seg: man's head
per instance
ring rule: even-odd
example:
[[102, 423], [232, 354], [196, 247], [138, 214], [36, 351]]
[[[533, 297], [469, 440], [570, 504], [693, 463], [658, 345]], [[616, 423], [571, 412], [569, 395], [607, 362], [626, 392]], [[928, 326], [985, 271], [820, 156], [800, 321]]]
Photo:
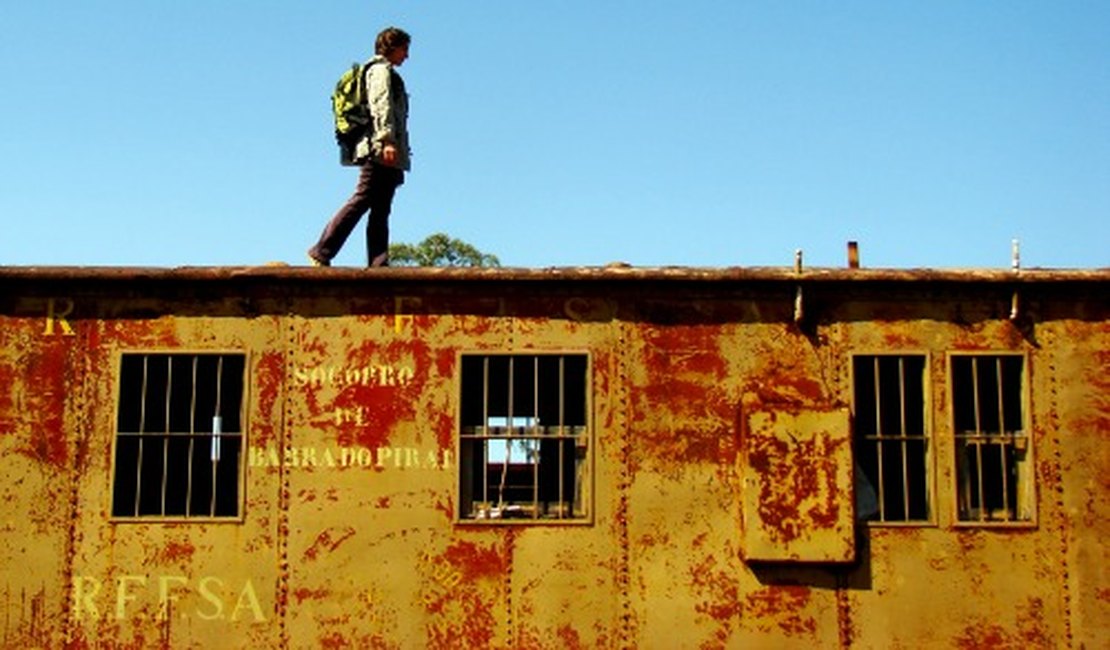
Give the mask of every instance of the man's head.
[[395, 65], [400, 65], [407, 57], [407, 53], [411, 38], [409, 34], [403, 30], [395, 27], [388, 27], [378, 34], [375, 44], [375, 53], [385, 57]]

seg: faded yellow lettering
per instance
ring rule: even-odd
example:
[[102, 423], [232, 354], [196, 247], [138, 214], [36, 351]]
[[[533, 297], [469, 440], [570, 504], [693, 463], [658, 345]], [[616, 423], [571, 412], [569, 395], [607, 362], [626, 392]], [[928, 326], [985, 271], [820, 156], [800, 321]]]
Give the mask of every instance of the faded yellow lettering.
[[[43, 334], [47, 336], [54, 335], [56, 322], [63, 336], [73, 336], [76, 334], [66, 318], [73, 312], [75, 305], [74, 300], [67, 298], [49, 298], [47, 301], [47, 311], [45, 327]], [[58, 307], [59, 303], [63, 306], [59, 311]]]
[[[353, 367], [334, 364], [325, 366], [307, 367], [298, 367], [294, 369], [294, 380], [297, 387], [350, 386], [396, 386], [410, 384], [415, 376], [415, 369], [410, 366], [375, 364]], [[349, 417], [345, 414], [341, 415], [337, 411], [337, 417]], [[362, 413], [355, 416], [361, 417]]]
[[[83, 610], [87, 610], [93, 618], [99, 618], [100, 613], [95, 604], [94, 599], [100, 591], [102, 586], [100, 581], [93, 578], [82, 576], [75, 576], [73, 584], [73, 596], [74, 616], [76, 620], [81, 620]], [[85, 585], [91, 585], [90, 589], [86, 592]]]
[[421, 597], [426, 607], [431, 607], [438, 601], [438, 595], [435, 591], [424, 591]]
[[188, 585], [188, 578], [184, 576], [172, 575], [163, 575], [159, 577], [159, 620], [168, 620], [172, 608], [170, 603], [174, 602], [178, 599], [171, 589], [171, 582], [175, 582], [182, 586]]
[[335, 410], [335, 424], [340, 425], [351, 423], [361, 426], [365, 424], [365, 409], [360, 407], [352, 408], [344, 408], [340, 407]]
[[300, 468], [309, 467], [372, 467], [380, 469], [396, 468], [401, 469], [427, 470], [448, 469], [452, 462], [452, 451], [413, 447], [394, 447], [386, 446], [371, 448], [363, 446], [317, 447], [313, 446], [295, 447], [268, 447], [250, 447], [247, 454], [249, 466], [262, 468], [275, 467]]
[[117, 583], [117, 594], [115, 615], [117, 620], [125, 619], [127, 603], [136, 599], [136, 596], [128, 592], [128, 583], [135, 583], [144, 586], [147, 582], [147, 577], [135, 575], [129, 576], [125, 575], [119, 577]]
[[240, 611], [244, 606], [244, 601], [247, 601], [247, 606], [249, 606], [256, 622], [260, 622], [266, 620], [262, 612], [260, 604], [252, 583], [248, 577], [243, 587], [231, 616], [232, 621], [238, 620], [238, 615]]
[[273, 456], [271, 464], [276, 465], [276, 452], [271, 448], [263, 449], [252, 446], [249, 450], [249, 467], [267, 467], [267, 461], [269, 456]]
[[216, 583], [222, 587], [223, 581], [216, 577], [208, 576], [203, 578], [199, 581], [198, 590], [199, 595], [206, 601], [211, 604], [214, 609], [212, 613], [207, 613], [197, 610], [197, 616], [204, 620], [215, 620], [223, 618], [223, 613], [224, 605], [218, 594], [212, 592], [209, 588], [209, 584]]

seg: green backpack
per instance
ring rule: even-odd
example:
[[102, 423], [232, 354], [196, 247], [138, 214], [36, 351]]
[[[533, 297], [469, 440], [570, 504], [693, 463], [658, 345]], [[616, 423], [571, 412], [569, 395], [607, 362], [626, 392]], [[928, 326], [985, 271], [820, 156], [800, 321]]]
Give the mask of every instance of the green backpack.
[[371, 118], [365, 85], [366, 72], [370, 63], [361, 64], [355, 63], [339, 77], [332, 95], [332, 104], [335, 126], [335, 136], [340, 146], [353, 146], [365, 133], [371, 124]]

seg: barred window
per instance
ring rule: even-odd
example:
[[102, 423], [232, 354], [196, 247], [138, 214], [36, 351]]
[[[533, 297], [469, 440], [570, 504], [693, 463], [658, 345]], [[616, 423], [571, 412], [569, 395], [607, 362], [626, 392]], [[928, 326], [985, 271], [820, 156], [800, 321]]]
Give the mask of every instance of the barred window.
[[958, 517], [961, 522], [1025, 522], [1033, 519], [1031, 446], [1024, 405], [1025, 359], [1021, 354], [998, 355], [952, 355], [951, 361], [952, 410], [955, 434], [958, 506]]
[[238, 517], [240, 508], [243, 398], [245, 365], [244, 354], [156, 354], [128, 353], [121, 356], [117, 417], [112, 510], [113, 517], [209, 518]]
[[588, 361], [586, 354], [465, 354], [461, 359], [460, 449], [459, 476], [459, 518], [465, 520], [495, 520], [570, 521], [587, 519], [587, 480], [589, 448]]
[[926, 414], [925, 381], [927, 364], [925, 355], [858, 355], [853, 358], [854, 408], [854, 441], [857, 466], [857, 509], [859, 517], [884, 522], [928, 521], [931, 517], [931, 499], [928, 467], [931, 450]]

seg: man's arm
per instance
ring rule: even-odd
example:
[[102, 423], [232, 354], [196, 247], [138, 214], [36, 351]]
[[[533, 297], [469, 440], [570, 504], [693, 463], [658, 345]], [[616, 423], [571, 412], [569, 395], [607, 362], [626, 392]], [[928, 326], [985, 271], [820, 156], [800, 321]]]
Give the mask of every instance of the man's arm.
[[396, 160], [395, 128], [396, 118], [393, 109], [390, 66], [383, 64], [376, 64], [369, 67], [368, 98], [372, 114], [373, 126], [371, 145], [371, 151], [386, 164], [393, 164]]

